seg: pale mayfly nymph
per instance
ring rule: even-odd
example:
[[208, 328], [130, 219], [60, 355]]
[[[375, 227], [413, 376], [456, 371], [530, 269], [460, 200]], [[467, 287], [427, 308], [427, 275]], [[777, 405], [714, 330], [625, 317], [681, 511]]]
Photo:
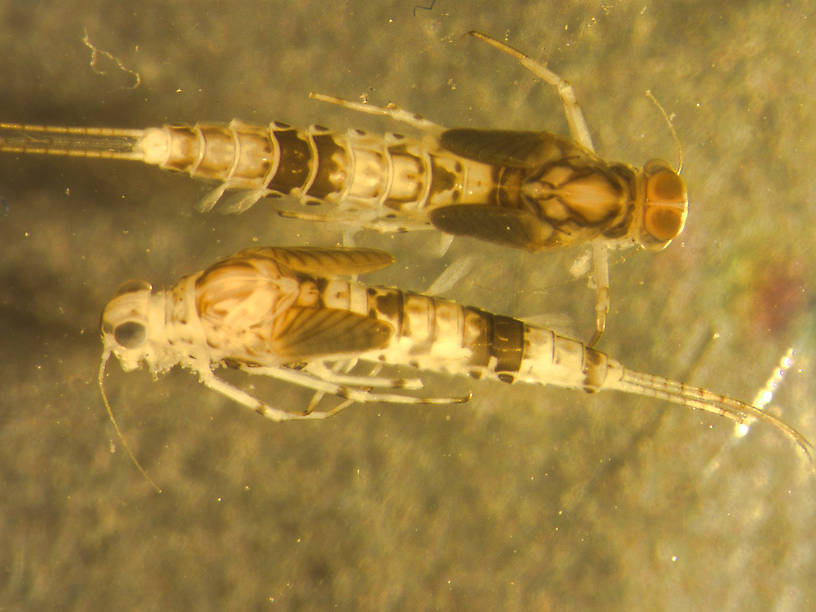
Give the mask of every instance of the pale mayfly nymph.
[[573, 140], [566, 140], [547, 132], [469, 129], [448, 129], [392, 105], [383, 108], [319, 94], [310, 97], [406, 123], [423, 133], [419, 139], [396, 134], [374, 135], [353, 128], [344, 133], [313, 125], [303, 131], [275, 121], [267, 126], [249, 125], [236, 120], [228, 124], [169, 125], [145, 129], [90, 128], [0, 124], [0, 151], [135, 160], [220, 183], [200, 204], [201, 210], [211, 210], [227, 191], [241, 192], [225, 210], [243, 212], [264, 196], [289, 196], [304, 204], [327, 204], [331, 212], [325, 216], [291, 212], [283, 215], [306, 219], [327, 220], [383, 231], [403, 231], [435, 228], [452, 235], [461, 235], [532, 251], [546, 251], [584, 244], [592, 246], [592, 282], [597, 289], [595, 343], [603, 332], [609, 307], [608, 248], [639, 247], [658, 250], [667, 246], [684, 228], [689, 198], [683, 181], [667, 162], [652, 159], [640, 170], [626, 164], [605, 162], [595, 154], [587, 124], [570, 85], [543, 65], [508, 46], [475, 31], [470, 34], [517, 59], [529, 71], [559, 91]]
[[[393, 259], [387, 252], [369, 249], [273, 247], [247, 249], [179, 281], [170, 289], [155, 291], [146, 283], [126, 283], [104, 309], [101, 326], [104, 349], [99, 371], [100, 389], [109, 357], [114, 354], [126, 372], [145, 366], [156, 376], [178, 365], [197, 374], [201, 383], [272, 420], [321, 419], [352, 403], [378, 402], [412, 404], [436, 404], [467, 401], [468, 397], [424, 397], [416, 392], [424, 386], [419, 378], [391, 378], [378, 375], [379, 366], [409, 366], [415, 369], [505, 382], [560, 386], [590, 392], [616, 390], [712, 412], [744, 425], [756, 421], [771, 425], [803, 449], [813, 465], [813, 446], [803, 435], [777, 417], [748, 403], [662, 377], [632, 371], [603, 353], [553, 331], [443, 299], [393, 288], [367, 285], [341, 278], [386, 267]], [[334, 410], [293, 412], [270, 405], [216, 376], [213, 369], [227, 365], [251, 375], [267, 376], [315, 390], [318, 397], [331, 393], [347, 400]], [[349, 374], [358, 361], [376, 365], [366, 376]]]

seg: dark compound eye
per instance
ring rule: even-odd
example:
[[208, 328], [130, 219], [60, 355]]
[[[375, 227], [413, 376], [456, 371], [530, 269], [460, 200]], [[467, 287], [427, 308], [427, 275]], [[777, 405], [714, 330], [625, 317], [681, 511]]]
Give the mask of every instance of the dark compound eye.
[[131, 349], [139, 347], [144, 343], [146, 336], [146, 331], [145, 326], [137, 322], [129, 321], [116, 327], [114, 334], [114, 338], [119, 345], [125, 348]]

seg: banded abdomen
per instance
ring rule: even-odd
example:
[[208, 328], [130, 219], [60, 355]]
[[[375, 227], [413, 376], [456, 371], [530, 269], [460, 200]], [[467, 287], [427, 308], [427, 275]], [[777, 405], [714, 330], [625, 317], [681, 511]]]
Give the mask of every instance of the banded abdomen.
[[520, 320], [431, 296], [383, 287], [371, 287], [338, 279], [321, 280], [321, 308], [346, 310], [368, 315], [388, 324], [393, 332], [385, 346], [359, 354], [360, 359], [414, 367], [423, 370], [512, 382], [551, 384], [593, 392], [602, 388], [606, 377], [608, 357], [577, 341], [559, 335], [549, 330], [531, 326]]

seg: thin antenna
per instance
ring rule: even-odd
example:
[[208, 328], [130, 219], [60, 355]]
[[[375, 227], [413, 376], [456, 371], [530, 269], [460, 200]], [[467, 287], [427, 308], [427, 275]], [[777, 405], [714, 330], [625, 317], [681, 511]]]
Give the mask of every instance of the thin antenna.
[[134, 464], [143, 476], [154, 488], [160, 495], [163, 491], [151, 477], [147, 473], [137, 459], [127, 443], [114, 416], [112, 409], [104, 389], [104, 376], [108, 360], [111, 354], [111, 350], [106, 348], [101, 361], [98, 376], [98, 382], [102, 397], [107, 413], [117, 435], [130, 458]]
[[671, 132], [673, 138], [678, 148], [679, 157], [676, 171], [678, 175], [681, 173], [683, 164], [683, 149], [675, 128], [671, 118], [660, 103], [652, 93], [651, 90], [646, 90], [645, 94], [657, 107], [663, 116]]

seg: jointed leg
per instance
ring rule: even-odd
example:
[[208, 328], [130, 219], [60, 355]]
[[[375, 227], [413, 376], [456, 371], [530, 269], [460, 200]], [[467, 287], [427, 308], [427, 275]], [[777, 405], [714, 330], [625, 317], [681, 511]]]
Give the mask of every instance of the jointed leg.
[[[351, 388], [316, 378], [307, 372], [295, 370], [284, 367], [255, 367], [243, 366], [241, 370], [254, 375], [264, 375], [318, 391], [340, 396], [359, 403], [380, 402], [406, 404], [441, 404], [460, 403], [468, 401], [469, 397], [421, 397], [406, 395], [379, 393], [373, 393], [360, 389]], [[315, 416], [319, 413], [312, 413], [306, 417]]]
[[320, 361], [312, 361], [303, 369], [321, 380], [333, 383], [365, 388], [381, 388], [414, 390], [423, 389], [423, 384], [420, 378], [386, 378], [373, 375], [363, 376], [355, 376], [346, 374], [350, 369], [336, 369], [328, 367]]
[[[556, 88], [560, 97], [573, 139], [589, 150], [594, 152], [594, 148], [589, 130], [582, 111], [577, 102], [573, 88], [568, 82], [542, 64], [506, 44], [479, 32], [471, 31], [469, 34], [518, 60], [521, 64], [535, 75]], [[597, 290], [596, 313], [596, 330], [589, 342], [590, 346], [596, 344], [604, 332], [609, 305], [609, 281], [607, 248], [601, 243], [594, 243], [593, 248], [593, 265], [592, 280]]]
[[427, 288], [424, 293], [430, 295], [444, 295], [461, 280], [470, 273], [475, 263], [475, 257], [468, 255], [459, 258], [450, 264]]
[[597, 295], [597, 299], [595, 308], [596, 314], [596, 329], [587, 346], [594, 346], [599, 340], [605, 329], [607, 316], [609, 309], [609, 285], [608, 252], [606, 245], [600, 242], [595, 242], [593, 245], [593, 262], [592, 281], [596, 289]]
[[594, 152], [591, 136], [582, 111], [577, 102], [572, 85], [542, 64], [504, 43], [498, 41], [480, 32], [470, 31], [470, 35], [517, 59], [521, 64], [535, 75], [556, 88], [561, 99], [572, 136], [578, 142], [586, 148]]
[[438, 132], [444, 131], [443, 127], [417, 114], [405, 110], [391, 103], [385, 107], [380, 107], [373, 105], [350, 101], [342, 98], [327, 95], [314, 92], [310, 92], [309, 97], [315, 100], [331, 103], [350, 109], [370, 114], [389, 117], [394, 120], [408, 124], [417, 129], [425, 131]]
[[219, 378], [212, 372], [208, 370], [199, 372], [199, 379], [205, 386], [226, 396], [234, 401], [250, 408], [267, 418], [273, 421], [297, 420], [302, 419], [323, 419], [333, 413], [323, 412], [308, 414], [302, 414], [292, 413], [271, 407], [249, 394]]
[[[325, 215], [289, 210], [278, 210], [277, 212], [281, 217], [306, 221], [334, 223], [351, 227], [352, 233], [365, 229], [384, 233], [429, 230], [435, 229], [431, 224], [415, 224], [399, 218], [391, 219], [373, 217], [369, 218], [362, 212], [355, 215], [329, 214]], [[344, 246], [353, 246], [353, 243], [344, 243]]]

